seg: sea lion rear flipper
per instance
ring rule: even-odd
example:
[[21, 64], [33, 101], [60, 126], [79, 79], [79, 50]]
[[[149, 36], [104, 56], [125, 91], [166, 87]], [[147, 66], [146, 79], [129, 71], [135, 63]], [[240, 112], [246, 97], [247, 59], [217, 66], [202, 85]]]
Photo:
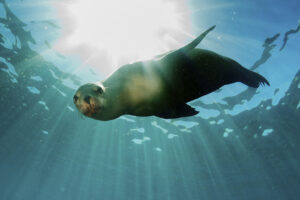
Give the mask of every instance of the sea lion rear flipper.
[[266, 78], [259, 74], [255, 72], [248, 70], [249, 69], [244, 69], [241, 78], [240, 82], [244, 83], [245, 84], [250, 87], [257, 88], [260, 86], [258, 85], [266, 85], [270, 86], [270, 84]]
[[198, 111], [197, 111], [192, 107], [184, 103], [183, 104], [179, 104], [175, 106], [169, 107], [167, 107], [158, 113], [154, 115], [162, 118], [169, 119], [184, 117], [192, 116], [198, 114]]

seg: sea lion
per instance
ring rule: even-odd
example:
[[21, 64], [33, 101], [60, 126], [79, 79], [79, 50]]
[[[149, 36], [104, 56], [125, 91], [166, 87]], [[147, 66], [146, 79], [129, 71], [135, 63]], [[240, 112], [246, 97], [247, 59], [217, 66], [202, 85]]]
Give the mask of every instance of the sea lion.
[[125, 114], [139, 116], [155, 116], [168, 119], [183, 117], [192, 116], [198, 113], [195, 109], [185, 103], [210, 93], [225, 85], [237, 82], [241, 82], [251, 87], [257, 88], [261, 84], [270, 84], [264, 77], [243, 67], [238, 63], [231, 59], [217, 54], [211, 51], [195, 48], [208, 33], [216, 27], [213, 26], [187, 45], [177, 50], [174, 50], [155, 57], [154, 59], [125, 65], [121, 67], [102, 82], [90, 83], [81, 86], [76, 92], [74, 96], [74, 103], [80, 112], [84, 114], [85, 116], [99, 120], [111, 120]]

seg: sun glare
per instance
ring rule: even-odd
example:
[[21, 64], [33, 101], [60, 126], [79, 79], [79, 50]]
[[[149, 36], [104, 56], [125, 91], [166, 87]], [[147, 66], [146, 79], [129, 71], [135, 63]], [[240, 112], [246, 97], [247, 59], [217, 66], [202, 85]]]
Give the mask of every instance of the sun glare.
[[168, 38], [168, 34], [175, 31], [179, 32], [184, 30], [184, 25], [189, 19], [183, 19], [184, 15], [178, 11], [180, 5], [176, 1], [154, 0], [77, 0], [69, 3], [65, 7], [73, 26], [72, 30], [66, 38], [65, 43], [70, 46], [87, 45], [100, 50], [103, 49], [108, 51], [116, 56], [129, 55], [134, 55], [139, 58], [147, 58], [163, 51], [168, 50], [162, 43]]

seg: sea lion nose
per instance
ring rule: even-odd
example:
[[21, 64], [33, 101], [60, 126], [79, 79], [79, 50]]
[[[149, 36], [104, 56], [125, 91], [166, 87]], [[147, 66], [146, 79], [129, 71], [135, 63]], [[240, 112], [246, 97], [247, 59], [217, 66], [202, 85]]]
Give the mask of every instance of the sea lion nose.
[[84, 98], [84, 101], [89, 104], [90, 104], [90, 102], [91, 96], [88, 96]]

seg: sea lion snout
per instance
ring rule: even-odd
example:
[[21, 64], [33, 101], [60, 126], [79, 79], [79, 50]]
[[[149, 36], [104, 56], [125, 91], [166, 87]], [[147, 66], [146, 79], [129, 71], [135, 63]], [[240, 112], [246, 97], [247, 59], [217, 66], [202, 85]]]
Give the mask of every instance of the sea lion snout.
[[89, 104], [90, 104], [91, 96], [86, 96], [84, 99], [85, 102]]
[[81, 103], [79, 103], [78, 107], [79, 111], [85, 115], [90, 117], [93, 114], [99, 111], [100, 110], [100, 106], [95, 98], [91, 96], [86, 96], [82, 99]]

